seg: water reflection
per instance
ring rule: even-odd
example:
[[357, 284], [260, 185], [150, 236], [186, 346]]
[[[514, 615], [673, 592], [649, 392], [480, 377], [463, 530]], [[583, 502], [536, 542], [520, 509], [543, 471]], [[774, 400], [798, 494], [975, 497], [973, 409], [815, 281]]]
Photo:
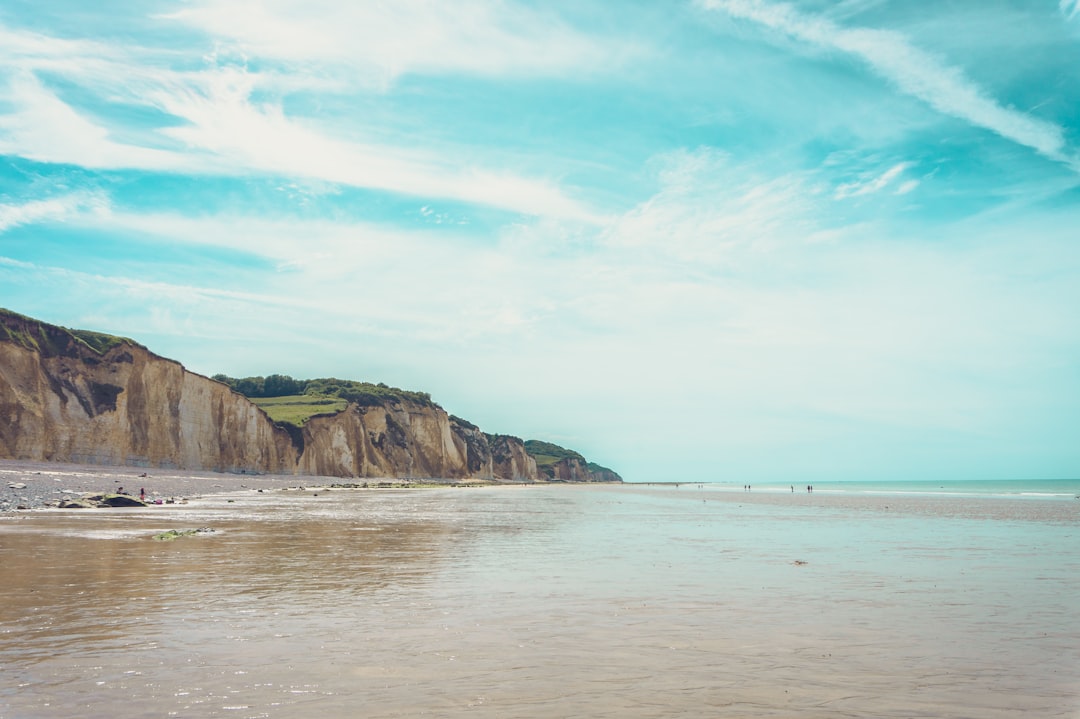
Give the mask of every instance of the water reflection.
[[[908, 513], [822, 499], [819, 507], [753, 499], [720, 502], [708, 494], [629, 488], [569, 488], [253, 494], [153, 510], [39, 513], [0, 520], [0, 717], [155, 717], [166, 716], [319, 717], [482, 716], [501, 717], [798, 716], [1062, 716], [1080, 694], [1071, 675], [1059, 670], [1080, 660], [1080, 608], [1068, 600], [1080, 591], [1080, 564], [1075, 523], [1017, 517], [1018, 508], [1005, 508], [993, 519], [965, 516], [954, 504], [940, 517], [923, 504]], [[149, 538], [158, 531], [209, 526], [215, 532], [162, 543]]]

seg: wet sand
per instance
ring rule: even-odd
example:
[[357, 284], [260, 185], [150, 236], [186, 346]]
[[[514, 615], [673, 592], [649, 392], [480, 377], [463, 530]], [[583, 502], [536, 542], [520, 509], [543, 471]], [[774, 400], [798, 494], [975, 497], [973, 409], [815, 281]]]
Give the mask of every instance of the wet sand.
[[[210, 477], [209, 494], [188, 504], [140, 509], [19, 512], [0, 516], [0, 660], [8, 680], [0, 690], [0, 716], [122, 719], [161, 716], [280, 718], [441, 716], [508, 719], [710, 717], [832, 717], [1028, 719], [1074, 716], [1080, 697], [1074, 669], [1080, 662], [1080, 567], [1075, 500], [1044, 500], [765, 494], [749, 497], [722, 491], [623, 486], [560, 486], [428, 491], [264, 491]], [[158, 531], [212, 529], [171, 543], [153, 540]]]

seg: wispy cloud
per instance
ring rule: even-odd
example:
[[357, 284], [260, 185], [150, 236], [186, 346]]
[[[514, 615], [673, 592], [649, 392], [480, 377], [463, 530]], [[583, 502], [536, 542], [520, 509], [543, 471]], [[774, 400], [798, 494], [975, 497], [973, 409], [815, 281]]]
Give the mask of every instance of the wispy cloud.
[[823, 185], [808, 173], [792, 172], [770, 176], [748, 164], [734, 163], [726, 154], [707, 148], [669, 153], [653, 160], [660, 167], [658, 191], [614, 222], [603, 238], [607, 245], [652, 254], [658, 265], [678, 263], [688, 272], [709, 272], [731, 269], [747, 262], [752, 255], [766, 253], [783, 246], [813, 241], [823, 227], [815, 219], [813, 208], [824, 191]]
[[19, 204], [0, 204], [0, 233], [21, 225], [63, 221], [78, 216], [106, 214], [108, 210], [108, 202], [104, 195], [90, 192], [77, 192], [62, 196], [41, 200], [35, 200]]
[[[725, 12], [736, 18], [750, 20], [803, 42], [848, 53], [862, 59], [876, 72], [893, 83], [902, 91], [922, 100], [938, 111], [991, 131], [1007, 139], [1030, 148], [1050, 159], [1063, 163], [1080, 172], [1080, 160], [1067, 147], [1064, 132], [1060, 126], [1002, 105], [957, 67], [932, 54], [913, 45], [903, 34], [888, 30], [843, 27], [826, 18], [803, 13], [788, 4], [764, 2], [760, 0], [699, 0], [705, 7]], [[1075, 12], [1078, 0], [1066, 0], [1062, 6], [1065, 12], [1067, 2]]]
[[[837, 199], [844, 199], [877, 193], [881, 191], [902, 175], [907, 170], [914, 164], [906, 161], [894, 165], [882, 173], [862, 178], [853, 182], [845, 183], [838, 186], [834, 194]], [[912, 180], [908, 180], [901, 184], [895, 194], [905, 194], [915, 189], [919, 182]]]
[[[288, 2], [242, 9], [256, 14], [252, 23], [234, 17], [240, 6], [210, 2], [189, 11], [222, 33], [254, 33], [262, 37], [251, 49], [296, 63], [282, 70], [250, 71], [243, 56], [218, 49], [205, 56], [203, 69], [175, 70], [168, 50], [60, 38], [0, 26], [0, 66], [8, 66], [7, 84], [0, 83], [0, 99], [10, 110], [0, 117], [0, 153], [51, 163], [71, 164], [94, 169], [134, 169], [232, 175], [271, 174], [399, 193], [420, 198], [448, 199], [526, 214], [594, 223], [603, 220], [596, 211], [566, 194], [554, 181], [521, 174], [504, 165], [496, 167], [476, 158], [476, 148], [453, 146], [404, 147], [387, 142], [384, 130], [370, 143], [351, 125], [345, 137], [334, 133], [341, 126], [285, 112], [283, 99], [295, 91], [341, 90], [343, 85], [308, 71], [305, 61], [351, 62], [349, 53], [389, 62], [402, 70], [425, 68], [443, 58], [447, 70], [512, 72], [558, 65], [564, 70], [597, 50], [554, 20], [544, 22], [519, 8], [512, 12], [498, 5], [480, 1], [450, 12], [440, 4], [409, 3], [344, 10], [329, 2], [326, 17], [304, 11]], [[400, 62], [357, 39], [355, 32], [383, 34], [383, 43], [439, 18], [441, 43], [419, 43], [415, 55]], [[92, 107], [110, 111], [97, 115], [71, 105], [39, 77], [46, 72], [80, 88]], [[305, 38], [304, 18], [326, 28], [329, 34], [292, 49], [272, 42], [277, 28]], [[135, 125], [121, 118], [146, 116], [146, 108], [163, 114], [152, 124]], [[544, 43], [563, 41], [564, 56]], [[484, 52], [504, 54], [500, 58], [484, 57]], [[477, 60], [475, 68], [460, 65]]]
[[212, 154], [221, 164], [239, 171], [254, 171], [327, 181], [353, 186], [386, 190], [413, 196], [452, 199], [534, 215], [545, 215], [590, 222], [600, 220], [596, 214], [551, 183], [481, 166], [457, 162], [458, 158], [381, 144], [368, 144], [336, 138], [286, 114], [280, 103], [254, 103], [251, 98], [256, 78], [242, 69], [228, 68], [204, 76], [204, 87], [178, 91], [164, 89], [154, 95], [154, 101], [169, 114], [187, 121], [185, 125], [163, 129], [162, 133], [180, 141], [195, 152]]
[[[187, 74], [165, 72], [155, 79], [138, 70], [136, 80], [142, 92], [138, 100], [185, 122], [181, 125], [158, 128], [155, 132], [130, 133], [130, 129], [111, 127], [78, 111], [41, 83], [33, 72], [22, 72], [11, 78], [4, 93], [13, 111], [0, 117], [0, 152], [43, 162], [72, 164], [95, 169], [141, 169], [237, 175], [260, 173], [304, 178], [427, 198], [450, 199], [522, 213], [594, 223], [603, 220], [597, 212], [569, 196], [551, 182], [467, 162], [454, 155], [339, 139], [286, 114], [280, 102], [255, 103], [250, 97], [263, 78], [239, 68], [228, 67]], [[129, 131], [133, 142], [118, 142], [113, 135]], [[170, 149], [144, 146], [157, 135], [156, 143]], [[119, 63], [115, 66], [119, 75], [127, 71]]]
[[109, 127], [77, 111], [40, 82], [33, 72], [20, 72], [10, 79], [3, 94], [13, 111], [0, 117], [0, 153], [18, 156], [42, 162], [73, 164], [95, 169], [111, 169], [120, 168], [166, 170], [197, 169], [204, 165], [199, 158], [159, 149], [116, 141]]
[[1060, 0], [1059, 6], [1062, 13], [1068, 20], [1072, 20], [1080, 16], [1080, 0]]
[[603, 44], [567, 26], [553, 14], [542, 12], [522, 5], [488, 0], [461, 0], [452, 4], [430, 0], [399, 0], [387, 3], [343, 3], [332, 0], [274, 0], [258, 3], [238, 3], [219, 0], [200, 0], [191, 7], [164, 17], [193, 26], [223, 41], [234, 43], [241, 52], [257, 58], [292, 63], [321, 63], [351, 70], [353, 81], [363, 84], [387, 84], [403, 74], [418, 72], [436, 74], [459, 72], [482, 75], [578, 73], [617, 62], [625, 49]]

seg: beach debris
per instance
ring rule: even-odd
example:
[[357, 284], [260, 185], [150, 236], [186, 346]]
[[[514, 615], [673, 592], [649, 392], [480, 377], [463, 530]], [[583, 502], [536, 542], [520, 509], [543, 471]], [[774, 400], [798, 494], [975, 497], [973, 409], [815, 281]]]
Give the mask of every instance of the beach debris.
[[143, 507], [148, 506], [147, 503], [135, 497], [124, 494], [107, 494], [100, 501], [101, 506], [114, 507]]
[[88, 509], [97, 508], [99, 505], [80, 498], [73, 499], [66, 499], [62, 500], [58, 503], [57, 507], [61, 509]]
[[172, 541], [180, 537], [213, 533], [217, 530], [207, 527], [202, 528], [175, 530], [169, 530], [153, 535], [153, 539], [157, 541]]
[[8, 484], [8, 489], [24, 489], [28, 486], [22, 482], [12, 482]]
[[150, 505], [134, 496], [120, 494], [89, 494], [78, 498], [61, 500], [57, 506], [62, 509], [96, 508], [107, 507], [146, 507]]
[[795, 566], [803, 566], [808, 564], [808, 562], [804, 560], [800, 560], [796, 559], [791, 563]]

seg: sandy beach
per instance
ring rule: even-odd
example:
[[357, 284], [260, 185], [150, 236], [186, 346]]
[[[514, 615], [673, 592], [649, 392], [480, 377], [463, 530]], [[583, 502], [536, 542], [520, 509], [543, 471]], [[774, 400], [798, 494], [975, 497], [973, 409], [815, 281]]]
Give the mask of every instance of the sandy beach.
[[[40, 509], [54, 506], [62, 500], [93, 493], [124, 493], [137, 497], [144, 488], [148, 500], [182, 500], [206, 495], [251, 490], [275, 490], [303, 487], [321, 487], [342, 483], [403, 486], [434, 483], [440, 480], [381, 479], [365, 479], [288, 475], [256, 474], [234, 474], [144, 468], [3, 460], [0, 464], [0, 512]], [[444, 479], [442, 483], [454, 483]]]
[[[0, 689], [0, 715], [36, 719], [70, 716], [133, 719], [149, 716], [334, 717], [468, 716], [507, 719], [706, 717], [972, 717], [1006, 719], [1074, 716], [1080, 692], [1073, 669], [1080, 660], [1080, 567], [1076, 499], [729, 491], [707, 487], [572, 485], [409, 491], [320, 491], [305, 477], [220, 476], [24, 465], [39, 494], [147, 479], [147, 490], [191, 495], [193, 502], [142, 509], [7, 512], [0, 517], [0, 659], [7, 681]], [[178, 541], [154, 541], [167, 531], [177, 531]], [[271, 491], [304, 483], [310, 491]]]

